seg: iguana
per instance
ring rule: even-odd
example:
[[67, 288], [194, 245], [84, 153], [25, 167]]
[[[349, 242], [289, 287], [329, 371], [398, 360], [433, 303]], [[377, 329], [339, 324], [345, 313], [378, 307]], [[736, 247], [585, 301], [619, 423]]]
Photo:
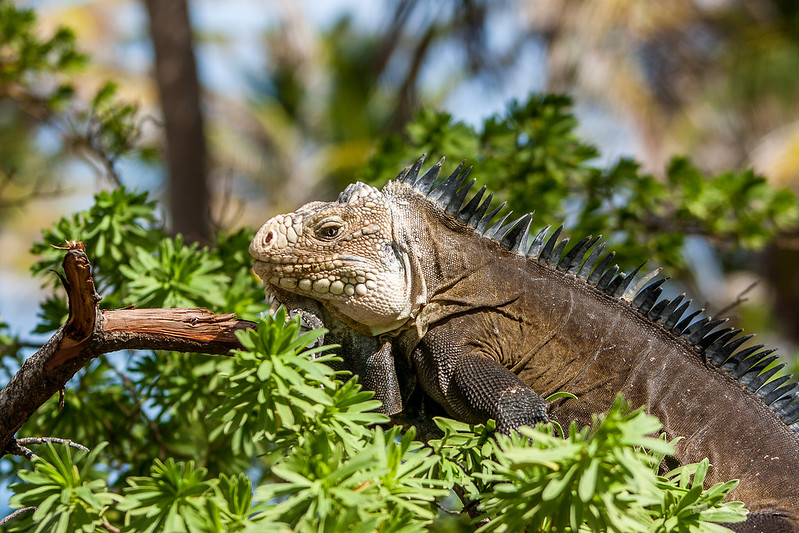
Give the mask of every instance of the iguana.
[[[736, 531], [799, 532], [799, 407], [796, 384], [786, 376], [768, 381], [784, 364], [762, 371], [777, 358], [759, 345], [740, 348], [749, 338], [698, 311], [688, 313], [689, 300], [663, 298], [659, 269], [646, 275], [620, 273], [596, 237], [586, 237], [566, 251], [568, 238], [560, 239], [561, 226], [549, 236], [549, 226], [531, 235], [531, 213], [507, 223], [508, 215], [494, 221], [502, 206], [491, 210], [492, 197], [483, 187], [465, 201], [475, 182], [461, 166], [439, 183], [442, 160], [420, 176], [423, 157], [380, 189], [359, 182], [349, 185], [334, 202], [310, 202], [295, 212], [274, 217], [260, 229], [250, 245], [255, 270], [278, 300], [305, 310], [329, 327], [337, 328], [344, 359], [384, 404], [383, 413], [394, 414], [402, 409], [409, 368], [425, 392], [456, 418], [473, 424], [494, 418], [500, 431], [548, 420], [589, 424], [593, 413], [606, 411], [620, 392], [633, 404], [658, 417], [668, 438], [685, 437], [676, 444], [676, 460], [682, 465], [708, 457], [713, 466], [705, 483], [741, 479], [732, 497], [743, 501], [751, 513], [746, 522], [729, 526]], [[548, 404], [542, 399], [558, 391], [572, 392], [578, 399], [561, 398]]]

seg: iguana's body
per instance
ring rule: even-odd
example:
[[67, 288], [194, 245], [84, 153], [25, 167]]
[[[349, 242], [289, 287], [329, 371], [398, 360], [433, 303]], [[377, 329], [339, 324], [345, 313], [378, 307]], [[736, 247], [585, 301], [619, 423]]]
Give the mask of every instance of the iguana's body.
[[[599, 251], [583, 260], [594, 241], [583, 241], [564, 254], [565, 242], [555, 236], [544, 242], [545, 231], [530, 243], [527, 236], [529, 217], [516, 224], [488, 226], [494, 214], [485, 215], [491, 198], [481, 203], [482, 195], [462, 207], [467, 189], [456, 173], [429, 193], [439, 166], [417, 179], [420, 162], [381, 190], [361, 184], [350, 185], [337, 202], [308, 204], [295, 213], [274, 218], [262, 227], [251, 246], [256, 271], [283, 299], [306, 298], [317, 302], [325, 322], [346, 325], [344, 356], [383, 401], [389, 414], [401, 409], [402, 399], [394, 361], [412, 369], [425, 391], [455, 417], [472, 423], [494, 418], [502, 431], [548, 418], [588, 425], [592, 414], [607, 410], [619, 392], [660, 419], [669, 438], [686, 437], [677, 444], [676, 458], [684, 464], [708, 457], [713, 465], [707, 483], [737, 478], [742, 482], [732, 496], [743, 501], [752, 513], [740, 531], [799, 531], [799, 409], [791, 386], [765, 382], [763, 353], [738, 349], [737, 332], [713, 329], [719, 324], [684, 316], [686, 308], [660, 298], [659, 282], [642, 289], [604, 262], [595, 266]], [[540, 399], [560, 390], [578, 395], [578, 400], [559, 400], [548, 406]]]

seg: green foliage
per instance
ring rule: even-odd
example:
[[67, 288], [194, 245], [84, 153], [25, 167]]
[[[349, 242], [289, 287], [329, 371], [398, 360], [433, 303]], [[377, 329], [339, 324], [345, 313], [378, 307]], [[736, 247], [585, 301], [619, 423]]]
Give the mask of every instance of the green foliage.
[[[744, 514], [742, 502], [730, 502], [723, 507], [717, 504], [738, 485], [738, 480], [733, 480], [722, 483], [718, 483], [707, 490], [703, 490], [702, 485], [709, 467], [709, 461], [705, 459], [699, 463], [682, 466], [668, 473], [665, 479], [661, 478], [657, 487], [663, 490], [663, 498], [651, 507], [660, 515], [661, 529], [665, 531], [720, 531], [723, 529], [709, 522], [723, 522], [730, 523], [742, 521]], [[672, 482], [667, 484], [666, 479]]]
[[25, 515], [23, 519], [11, 522], [9, 531], [22, 531], [64, 533], [82, 532], [87, 533], [100, 530], [104, 515], [110, 506], [121, 499], [118, 495], [108, 491], [105, 481], [96, 470], [95, 462], [104, 447], [101, 443], [90, 452], [80, 451], [73, 455], [71, 449], [65, 446], [56, 447], [47, 442], [41, 456], [33, 460], [34, 471], [22, 470], [18, 473], [21, 481], [10, 488], [15, 493], [10, 502], [11, 507], [36, 507], [36, 512]]
[[[101, 356], [81, 370], [69, 385], [60, 410], [52, 397], [24, 427], [19, 435], [58, 435], [91, 445], [92, 453], [46, 444], [30, 469], [18, 468], [12, 507], [37, 507], [8, 524], [11, 531], [397, 531], [435, 530], [445, 525], [444, 511], [464, 514], [467, 505], [483, 514], [466, 527], [496, 530], [718, 531], [710, 521], [736, 522], [745, 516], [739, 502], [721, 503], [737, 482], [701, 487], [709, 467], [707, 460], [657, 477], [657, 465], [672, 446], [651, 436], [660, 426], [640, 411], [630, 413], [620, 400], [590, 428], [571, 427], [567, 439], [553, 436], [553, 427], [526, 428], [512, 437], [495, 435], [493, 421], [475, 427], [452, 420], [436, 419], [443, 436], [426, 444], [415, 440], [415, 431], [380, 427], [389, 420], [371, 411], [378, 405], [354, 378], [329, 368], [335, 347], [320, 346], [321, 331], [301, 332], [298, 317], [288, 321], [282, 309], [239, 336], [243, 349], [228, 357], [193, 354], [138, 352]], [[789, 192], [772, 190], [762, 178], [747, 170], [706, 177], [686, 159], [674, 159], [662, 181], [640, 171], [636, 161], [622, 160], [606, 170], [593, 166], [598, 150], [577, 138], [569, 98], [550, 95], [511, 105], [506, 114], [486, 120], [479, 131], [432, 111], [422, 110], [401, 136], [385, 138], [364, 174], [372, 181], [383, 180], [423, 152], [476, 163], [475, 175], [519, 211], [536, 210], [542, 223], [564, 220], [572, 234], [605, 233], [621, 251], [621, 262], [629, 265], [645, 257], [680, 266], [684, 236], [698, 234], [716, 243], [759, 247], [797, 219], [796, 199]], [[96, 195], [93, 207], [56, 222], [31, 249], [42, 259], [32, 268], [37, 276], [58, 269], [64, 253], [51, 247], [72, 240], [85, 241], [104, 306], [204, 306], [255, 320], [264, 309], [262, 285], [249, 271], [250, 228], [218, 237], [210, 250], [167, 236], [147, 195], [120, 188]], [[126, 156], [152, 157], [152, 151], [135, 145], [141, 130], [136, 107], [117, 100], [114, 83], [103, 84], [89, 101], [81, 104], [63, 74], [85, 62], [70, 31], [61, 29], [48, 38], [37, 38], [33, 13], [0, 1], [0, 95], [58, 128], [67, 146], [83, 150], [117, 184], [115, 162]], [[328, 94], [326, 139], [339, 143], [330, 158], [335, 176], [345, 175], [352, 153], [364, 153], [368, 140], [402, 116], [376, 104], [394, 98], [361, 73], [383, 53], [373, 39], [354, 40], [344, 20], [327, 40], [339, 78]], [[319, 96], [302, 86], [293, 64], [277, 64], [275, 90], [282, 109], [268, 116], [309, 129], [320, 121], [303, 116], [306, 100]], [[37, 333], [55, 330], [66, 317], [66, 302], [56, 294], [43, 301]], [[22, 162], [20, 140], [3, 130], [0, 145], [0, 173], [8, 177]], [[0, 322], [3, 371], [9, 376], [21, 362], [21, 342]], [[279, 144], [291, 135], [272, 135]]]
[[221, 261], [211, 258], [194, 243], [185, 247], [182, 238], [179, 234], [176, 238], [164, 238], [157, 247], [155, 253], [144, 248], [136, 248], [129, 264], [120, 264], [119, 271], [126, 279], [129, 294], [124, 303], [152, 307], [189, 307], [202, 306], [214, 309], [220, 308], [224, 303], [222, 289], [229, 278], [219, 271], [222, 265]]
[[[335, 379], [335, 372], [325, 364], [336, 359], [333, 355], [315, 355], [332, 347], [326, 346], [306, 347], [324, 334], [324, 329], [299, 334], [301, 317], [297, 316], [287, 322], [285, 309], [281, 309], [273, 316], [266, 316], [256, 329], [237, 333], [245, 350], [237, 351], [230, 373], [225, 378], [226, 400], [213, 412], [224, 422], [217, 430], [232, 435], [234, 450], [244, 449], [247, 454], [252, 454], [251, 440], [265, 439], [284, 448], [296, 444], [299, 436], [310, 433], [322, 433], [350, 448], [358, 445], [366, 435], [368, 425], [388, 421], [384, 416], [368, 412], [380, 404], [370, 400], [372, 393], [362, 391], [354, 378], [343, 384]], [[285, 324], [279, 328], [273, 324]]]
[[[38, 75], [58, 73], [84, 64], [87, 57], [78, 52], [75, 46], [75, 36], [69, 29], [59, 28], [50, 39], [40, 40], [35, 37], [35, 29], [36, 19], [33, 11], [15, 8], [12, 3], [0, 1], [0, 55], [4, 58], [0, 70], [0, 93], [5, 93], [5, 84], [30, 84]], [[70, 84], [59, 84], [43, 97], [53, 103], [60, 102], [66, 97], [71, 96], [74, 91]]]
[[297, 531], [335, 531], [343, 529], [358, 531], [417, 531], [435, 517], [435, 500], [446, 495], [448, 491], [440, 489], [444, 482], [422, 476], [437, 461], [420, 442], [413, 440], [414, 432], [410, 431], [400, 438], [399, 428], [395, 428], [384, 434], [379, 428], [372, 431], [369, 439], [364, 439], [360, 451], [348, 453], [343, 445], [315, 435], [293, 450], [288, 457], [273, 468], [273, 473], [285, 481], [261, 486], [256, 492], [256, 497], [265, 502], [279, 501], [265, 506], [261, 517], [268, 520], [278, 520], [288, 523]]
[[[481, 531], [516, 531], [526, 527], [538, 531], [577, 531], [585, 522], [592, 531], [651, 531], [662, 521], [661, 530], [677, 531], [677, 523], [685, 531], [711, 531], [715, 526], [703, 523], [708, 519], [696, 510], [706, 508], [700, 504], [692, 509], [691, 521], [664, 519], [662, 500], [673, 501], [675, 497], [671, 487], [654, 474], [660, 462], [657, 457], [673, 453], [673, 447], [662, 440], [647, 436], [657, 432], [661, 426], [658, 420], [638, 410], [630, 414], [621, 398], [617, 398], [611, 409], [601, 420], [597, 418], [591, 431], [572, 425], [567, 442], [552, 436], [551, 426], [522, 430], [521, 435], [497, 438], [499, 451], [488, 466], [489, 474], [477, 474], [494, 484], [484, 495], [484, 509], [494, 517]], [[702, 494], [702, 503], [721, 501], [713, 498], [716, 493], [726, 494], [736, 486], [736, 482], [714, 487], [704, 494], [701, 485], [702, 474], [692, 501], [677, 497], [680, 510], [672, 510], [673, 515], [684, 511]], [[742, 520], [744, 515], [734, 513], [731, 507], [725, 507], [725, 517], [731, 521]]]
[[[103, 191], [95, 195], [93, 205], [87, 210], [76, 213], [69, 218], [63, 217], [43, 232], [41, 241], [33, 244], [30, 252], [43, 257], [31, 269], [34, 275], [41, 275], [50, 270], [58, 268], [63, 258], [63, 251], [52, 247], [64, 245], [66, 241], [80, 241], [85, 243], [87, 252], [91, 255], [94, 279], [101, 291], [122, 284], [125, 279], [119, 271], [119, 266], [142, 250], [152, 250], [165, 233], [156, 223], [155, 202], [148, 199], [147, 193], [130, 193], [124, 186], [110, 191]], [[51, 277], [48, 282], [55, 285], [57, 280]]]
[[206, 480], [207, 471], [203, 468], [195, 468], [193, 461], [177, 464], [170, 458], [164, 463], [155, 459], [149, 476], [135, 477], [128, 477], [124, 500], [117, 508], [126, 513], [125, 530], [146, 533], [160, 531], [179, 532], [208, 531], [208, 519], [206, 512], [208, 501], [214, 494], [214, 482]]
[[518, 212], [535, 211], [539, 225], [565, 223], [567, 232], [580, 238], [589, 234], [606, 236], [618, 253], [616, 260], [627, 269], [647, 259], [679, 269], [683, 267], [682, 246], [687, 235], [700, 235], [728, 249], [758, 248], [799, 220], [799, 206], [794, 195], [788, 190], [774, 190], [759, 176], [748, 170], [706, 177], [685, 158], [676, 158], [667, 166], [665, 182], [641, 172], [636, 161], [622, 159], [609, 168], [601, 169], [591, 163], [599, 155], [596, 149], [580, 140], [575, 133], [577, 122], [571, 111], [571, 100], [564, 96], [531, 97], [525, 104], [512, 103], [505, 114], [485, 119], [480, 132], [455, 121], [448, 114], [424, 110], [406, 128], [404, 137], [392, 136], [382, 141], [361, 177], [372, 183], [381, 183], [424, 152], [432, 162], [445, 155], [451, 162], [445, 167], [452, 169], [461, 159], [475, 166], [471, 175], [508, 203], [508, 208]]
[[[462, 512], [469, 501], [481, 502], [485, 530], [516, 530], [522, 526], [559, 531], [590, 528], [614, 530], [715, 531], [709, 520], [738, 521], [743, 515], [739, 505], [720, 502], [735, 482], [701, 490], [707, 464], [687, 466], [666, 478], [657, 478], [654, 467], [670, 449], [663, 441], [646, 436], [659, 428], [652, 418], [638, 412], [629, 414], [620, 402], [589, 430], [572, 427], [566, 440], [552, 436], [552, 427], [526, 430], [514, 437], [495, 436], [493, 422], [475, 428], [452, 420], [436, 420], [444, 436], [425, 445], [414, 440], [414, 430], [380, 429], [388, 419], [371, 411], [377, 404], [356, 380], [329, 368], [336, 347], [319, 346], [322, 331], [301, 332], [299, 319], [281, 311], [261, 319], [257, 328], [239, 333], [243, 349], [228, 357], [193, 354], [139, 352], [100, 357], [82, 370], [70, 386], [60, 413], [53, 397], [25, 426], [20, 434], [64, 436], [88, 444], [109, 441], [90, 456], [46, 451], [34, 472], [67, 472], [73, 463], [81, 465], [77, 475], [54, 481], [21, 473], [12, 502], [15, 506], [33, 505], [44, 509], [15, 519], [18, 530], [55, 527], [103, 531], [103, 521], [124, 531], [228, 531], [291, 530], [418, 531], [451, 525], [438, 509]], [[165, 236], [148, 196], [121, 189], [96, 195], [94, 207], [56, 222], [32, 248], [43, 257], [33, 268], [40, 275], [57, 268], [63, 252], [49, 246], [69, 240], [83, 240], [95, 265], [94, 275], [107, 306], [205, 306], [254, 318], [264, 309], [262, 285], [249, 271], [247, 248], [252, 229], [218, 236], [217, 246], [207, 249]], [[703, 218], [710, 235], [734, 234], [745, 223], [759, 227], [749, 232], [755, 246], [789, 218], [794, 200], [770, 190], [753, 174], [730, 174], [707, 182], [687, 163], [671, 165], [668, 185], [638, 176], [636, 165], [622, 162], [606, 175], [582, 164], [593, 153], [574, 139], [566, 143], [574, 123], [562, 114], [564, 101], [554, 99], [547, 109], [517, 108], [512, 122], [495, 121], [487, 135], [497, 153], [512, 136], [520, 144], [526, 138], [513, 128], [545, 131], [557, 149], [530, 151], [528, 159], [502, 165], [493, 159], [494, 171], [537, 172], [541, 179], [524, 186], [538, 186], [544, 212], [561, 210], [557, 197], [581, 175], [583, 202], [609, 195], [617, 209], [596, 201], [580, 223], [599, 225], [614, 217], [633, 228], [632, 219], [656, 211], [666, 188], [680, 210], [673, 219]], [[467, 128], [429, 113], [423, 119], [437, 129], [433, 137], [455, 149]], [[42, 331], [56, 329], [67, 312], [63, 299], [53, 295], [42, 304]], [[755, 202], [746, 215], [731, 215], [726, 206]], [[418, 123], [411, 133], [421, 138], [427, 130]], [[2, 364], [12, 370], [17, 363], [8, 354]], [[6, 347], [16, 342], [9, 336], [0, 339]], [[58, 491], [58, 503], [44, 503]], [[471, 150], [466, 136], [461, 149]]]
[[[139, 143], [143, 120], [136, 105], [129, 104], [116, 97], [116, 84], [112, 82], [103, 83], [88, 100], [83, 100], [79, 94], [86, 94], [87, 90], [75, 91], [73, 77], [77, 70], [86, 63], [86, 56], [77, 49], [75, 36], [70, 29], [60, 27], [44, 38], [32, 10], [15, 7], [14, 2], [0, 1], [0, 99], [3, 106], [3, 126], [0, 130], [0, 184], [11, 193], [4, 197], [0, 207], [18, 206], [41, 194], [53, 195], [60, 193], [60, 187], [48, 184], [61, 177], [54, 170], [77, 157], [82, 159], [114, 184], [122, 184], [115, 165], [122, 158], [133, 158], [143, 162], [151, 161], [155, 153], [152, 147]], [[43, 133], [49, 138], [58, 139], [57, 147], [40, 150], [38, 138]]]

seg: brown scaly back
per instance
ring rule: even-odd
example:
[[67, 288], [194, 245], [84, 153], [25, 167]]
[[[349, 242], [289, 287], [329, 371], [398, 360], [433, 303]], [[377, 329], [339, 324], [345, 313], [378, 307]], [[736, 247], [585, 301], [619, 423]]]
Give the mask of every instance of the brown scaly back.
[[799, 384], [787, 375], [768, 381], [786, 365], [782, 363], [763, 371], [778, 359], [773, 349], [764, 349], [762, 344], [738, 349], [755, 335], [741, 335], [742, 330], [729, 327], [716, 329], [728, 319], [714, 320], [702, 309], [686, 314], [691, 302], [682, 294], [672, 299], [662, 297], [662, 285], [668, 278], [655, 279], [662, 269], [652, 270], [632, 283], [643, 265], [628, 273], [619, 272], [619, 265], [611, 265], [615, 252], [608, 253], [600, 260], [605, 243], [593, 248], [601, 237], [588, 236], [566, 251], [569, 238], [559, 239], [563, 226], [558, 227], [548, 238], [549, 225], [533, 236], [530, 232], [533, 214], [529, 213], [508, 222], [509, 212], [494, 222], [495, 217], [504, 208], [505, 203], [489, 211], [493, 197], [484, 186], [463, 205], [476, 179], [464, 184], [471, 170], [461, 163], [451, 175], [437, 183], [444, 157], [424, 174], [419, 175], [425, 157], [421, 156], [411, 167], [405, 168], [394, 180], [405, 184], [442, 207], [447, 214], [466, 224], [484, 237], [496, 241], [504, 248], [584, 280], [588, 284], [632, 307], [649, 320], [670, 332], [676, 340], [680, 339], [695, 347], [703, 360], [723, 370], [762, 399], [795, 434], [799, 435]]

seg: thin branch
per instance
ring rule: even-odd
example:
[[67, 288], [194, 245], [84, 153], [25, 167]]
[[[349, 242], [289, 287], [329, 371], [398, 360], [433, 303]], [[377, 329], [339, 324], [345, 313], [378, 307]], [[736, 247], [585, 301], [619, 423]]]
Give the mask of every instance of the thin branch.
[[0, 526], [4, 526], [6, 523], [20, 515], [31, 510], [35, 511], [36, 507], [29, 506], [31, 507], [25, 507], [17, 510], [13, 512], [1, 520], [0, 521]]
[[738, 294], [735, 300], [721, 309], [716, 313], [716, 316], [722, 317], [730, 311], [748, 300], [745, 296], [754, 288], [759, 284], [759, 280], [754, 280], [751, 284]]
[[19, 441], [13, 439], [6, 448], [6, 453], [13, 455], [21, 456], [31, 461], [38, 456], [25, 446], [20, 445]]
[[120, 533], [120, 529], [114, 526], [113, 526], [105, 520], [103, 518], [102, 522], [102, 526], [106, 529], [111, 533]]
[[16, 439], [17, 444], [24, 446], [35, 444], [40, 445], [48, 442], [56, 444], [61, 444], [84, 451], [89, 452], [89, 448], [79, 443], [66, 439], [51, 437], [27, 437], [25, 438]]

